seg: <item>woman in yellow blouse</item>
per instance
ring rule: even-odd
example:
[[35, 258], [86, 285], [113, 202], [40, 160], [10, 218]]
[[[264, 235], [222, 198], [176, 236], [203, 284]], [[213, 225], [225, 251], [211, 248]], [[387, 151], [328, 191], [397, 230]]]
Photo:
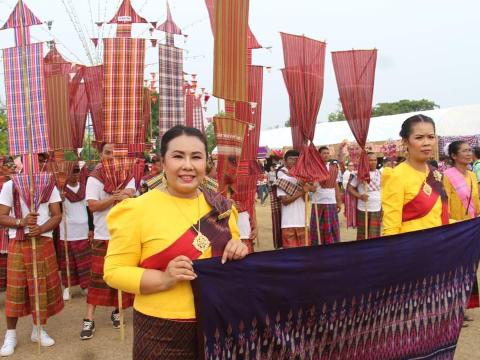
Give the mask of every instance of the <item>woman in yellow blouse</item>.
[[408, 159], [393, 169], [382, 185], [382, 207], [384, 212], [383, 221], [384, 228], [383, 235], [390, 235], [425, 229], [448, 223], [448, 202], [441, 179], [441, 174], [427, 165], [427, 161], [431, 158], [436, 141], [435, 124], [431, 118], [423, 115], [414, 115], [403, 122], [400, 134], [408, 151]]
[[443, 181], [449, 202], [449, 210], [450, 218], [458, 221], [470, 219], [477, 217], [480, 213], [480, 202], [476, 176], [472, 171], [468, 170], [468, 166], [472, 161], [472, 150], [469, 144], [463, 141], [454, 141], [449, 145], [448, 150], [449, 154], [454, 166], [445, 171]]
[[135, 295], [134, 310], [134, 334], [133, 359], [194, 359], [198, 357], [196, 346], [196, 317], [190, 281], [197, 278], [191, 260], [221, 256], [222, 263], [228, 260], [240, 259], [246, 256], [247, 248], [239, 239], [237, 224], [238, 213], [230, 201], [200, 185], [206, 173], [207, 161], [207, 149], [205, 137], [197, 129], [177, 126], [168, 131], [162, 138], [161, 151], [163, 167], [167, 181], [165, 187], [153, 190], [137, 198], [124, 201], [116, 206], [106, 218], [111, 236], [104, 267], [104, 279], [110, 286]]

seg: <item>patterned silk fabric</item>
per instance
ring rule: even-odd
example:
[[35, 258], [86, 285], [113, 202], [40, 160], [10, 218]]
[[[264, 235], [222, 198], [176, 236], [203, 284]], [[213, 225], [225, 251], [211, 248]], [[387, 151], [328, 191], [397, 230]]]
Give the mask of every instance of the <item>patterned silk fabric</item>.
[[159, 133], [160, 137], [174, 125], [185, 125], [185, 97], [183, 87], [183, 82], [184, 78], [183, 71], [183, 50], [173, 46], [159, 44], [159, 93], [160, 95], [158, 100], [159, 104]]
[[121, 38], [114, 38], [112, 39], [104, 39], [104, 107], [103, 111], [104, 117], [104, 141], [108, 143], [127, 144], [136, 143], [141, 136], [143, 129], [143, 114], [144, 110], [143, 103], [143, 87], [145, 48], [145, 39]]
[[199, 343], [203, 344], [202, 359], [380, 359], [453, 359], [458, 338], [464, 318], [464, 311], [469, 299], [480, 256], [480, 218], [422, 231], [358, 242], [352, 242], [316, 247], [309, 247], [253, 254], [241, 261], [233, 261], [221, 266], [219, 259], [198, 260], [194, 265], [198, 277], [193, 283], [199, 332]]
[[[5, 80], [7, 107], [9, 153], [13, 155], [20, 155], [30, 153], [42, 153], [50, 150], [48, 132], [47, 114], [43, 54], [43, 44], [39, 43], [18, 47], [3, 49], [5, 76]], [[30, 121], [31, 127], [32, 148], [28, 149], [28, 142], [27, 121]], [[29, 117], [27, 120], [27, 104], [29, 104]], [[23, 67], [26, 61], [26, 68]]]

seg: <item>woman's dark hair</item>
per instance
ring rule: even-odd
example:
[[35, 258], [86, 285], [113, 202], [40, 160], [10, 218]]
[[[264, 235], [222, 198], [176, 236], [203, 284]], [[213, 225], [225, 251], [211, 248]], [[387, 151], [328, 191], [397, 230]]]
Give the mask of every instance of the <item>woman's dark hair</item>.
[[473, 150], [473, 152], [476, 158], [479, 159], [480, 159], [480, 147], [475, 147]]
[[437, 169], [438, 171], [439, 166], [437, 161], [435, 160], [428, 160], [427, 163], [429, 165], [435, 169]]
[[420, 123], [429, 123], [433, 126], [434, 132], [435, 130], [435, 123], [432, 118], [429, 117], [421, 114], [419, 114], [411, 117], [410, 117], [404, 121], [401, 127], [401, 130], [399, 134], [402, 139], [408, 139], [412, 132], [413, 125]]
[[449, 157], [452, 162], [455, 162], [453, 155], [457, 155], [460, 149], [460, 148], [463, 144], [467, 144], [467, 142], [466, 141], [458, 140], [459, 141], [454, 141], [448, 145], [448, 153]]
[[289, 157], [298, 157], [300, 155], [299, 151], [294, 149], [291, 149], [289, 150], [285, 153], [284, 158], [285, 162]]
[[198, 138], [205, 146], [205, 152], [208, 159], [208, 150], [207, 141], [205, 137], [201, 131], [197, 129], [192, 127], [188, 127], [181, 125], [176, 125], [168, 130], [162, 137], [161, 142], [160, 152], [162, 157], [165, 157], [168, 147], [169, 142], [178, 137], [184, 135]]
[[326, 146], [321, 146], [318, 150], [320, 153], [324, 150], [328, 150], [330, 149]]

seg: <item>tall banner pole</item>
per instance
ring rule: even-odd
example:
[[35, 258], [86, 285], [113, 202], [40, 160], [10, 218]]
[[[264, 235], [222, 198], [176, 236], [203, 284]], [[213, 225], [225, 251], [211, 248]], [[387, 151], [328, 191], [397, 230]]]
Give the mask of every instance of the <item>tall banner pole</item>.
[[[69, 290], [69, 296], [68, 300], [72, 299], [70, 295], [71, 283], [70, 264], [67, 237], [67, 217], [65, 204], [65, 200], [63, 202], [63, 214], [62, 214], [64, 226], [64, 248], [65, 254], [66, 268], [67, 282], [67, 286]], [[65, 199], [65, 195], [64, 190], [62, 198]]]
[[[30, 106], [30, 101], [29, 88], [27, 76], [28, 67], [27, 65], [25, 48], [27, 44], [24, 23], [24, 12], [23, 1], [19, 0], [20, 12], [20, 27], [22, 43], [20, 47], [21, 48], [22, 66], [24, 75], [22, 78], [22, 82], [25, 100], [25, 111], [27, 130], [27, 141], [29, 162], [28, 167], [29, 174], [30, 209], [30, 213], [35, 213], [34, 194], [33, 157], [33, 149], [32, 128]], [[39, 355], [41, 352], [41, 327], [40, 312], [39, 289], [38, 281], [37, 248], [36, 237], [30, 237], [32, 245], [32, 259], [34, 283], [35, 314], [37, 338], [37, 348]]]

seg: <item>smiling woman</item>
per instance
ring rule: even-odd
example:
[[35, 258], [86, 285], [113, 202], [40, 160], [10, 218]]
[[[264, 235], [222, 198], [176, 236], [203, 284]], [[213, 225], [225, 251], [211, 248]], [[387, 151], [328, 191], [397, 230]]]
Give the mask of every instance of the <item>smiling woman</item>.
[[197, 276], [194, 270], [192, 260], [220, 256], [222, 262], [244, 258], [248, 249], [239, 239], [239, 231], [237, 226], [238, 214], [231, 202], [220, 195], [200, 186], [206, 173], [207, 163], [206, 141], [202, 133], [196, 129], [177, 125], [163, 135], [161, 147], [162, 163], [167, 183], [164, 189], [155, 189], [135, 199], [126, 200], [119, 204], [110, 212], [107, 221], [111, 236], [104, 267], [105, 280], [110, 286], [136, 295], [134, 306], [134, 336], [133, 359], [197, 359], [196, 317], [190, 281], [195, 280]]
[[408, 159], [393, 169], [389, 176], [382, 179], [382, 206], [384, 213], [383, 223], [384, 227], [384, 235], [390, 235], [434, 227], [449, 223], [448, 210], [448, 200], [442, 182], [442, 174], [428, 166], [427, 162], [433, 155], [433, 149], [436, 144], [435, 122], [430, 118], [423, 115], [414, 115], [403, 122], [400, 134], [408, 151]]

